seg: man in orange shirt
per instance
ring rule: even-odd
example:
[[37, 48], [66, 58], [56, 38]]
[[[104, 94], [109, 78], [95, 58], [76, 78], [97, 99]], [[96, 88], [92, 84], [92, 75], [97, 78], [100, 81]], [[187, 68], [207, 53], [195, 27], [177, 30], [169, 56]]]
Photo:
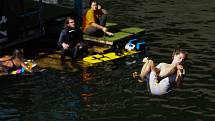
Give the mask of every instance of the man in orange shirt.
[[[104, 33], [109, 36], [113, 36], [113, 33], [109, 32], [107, 28], [105, 26], [107, 18], [107, 14], [102, 11], [102, 7], [101, 9], [98, 9], [98, 4], [95, 0], [91, 0], [90, 3], [91, 8], [87, 11], [83, 19], [83, 22], [82, 29], [84, 33], [90, 35], [95, 36], [99, 36], [104, 35]], [[101, 12], [103, 12], [103, 13], [101, 16]]]

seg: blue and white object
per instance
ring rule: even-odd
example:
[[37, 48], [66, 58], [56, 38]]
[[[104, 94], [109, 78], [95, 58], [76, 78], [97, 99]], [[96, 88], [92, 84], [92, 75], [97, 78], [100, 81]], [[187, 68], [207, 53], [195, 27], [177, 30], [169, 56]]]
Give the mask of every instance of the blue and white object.
[[136, 38], [134, 39], [129, 40], [129, 43], [134, 44], [139, 40]]
[[144, 42], [139, 42], [141, 43], [137, 43], [136, 48], [136, 50], [144, 50], [145, 46], [146, 43]]
[[135, 45], [130, 43], [127, 43], [125, 47], [126, 50], [130, 51], [134, 49], [135, 47]]
[[129, 51], [133, 50], [135, 48], [135, 44], [137, 40], [138, 42], [138, 39], [133, 39], [129, 40], [129, 42], [125, 45], [125, 49]]

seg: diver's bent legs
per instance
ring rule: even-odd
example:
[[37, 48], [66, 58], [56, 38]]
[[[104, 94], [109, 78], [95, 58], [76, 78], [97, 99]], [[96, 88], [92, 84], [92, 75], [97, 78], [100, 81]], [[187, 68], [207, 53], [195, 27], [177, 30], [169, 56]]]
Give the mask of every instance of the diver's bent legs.
[[154, 62], [146, 57], [146, 58], [143, 59], [144, 64], [143, 65], [142, 70], [141, 68], [141, 72], [138, 76], [138, 73], [136, 72], [133, 73], [133, 76], [134, 78], [139, 77], [141, 78], [141, 81], [143, 81], [145, 76], [152, 71], [153, 71], [158, 75], [160, 71], [157, 67], [156, 69]]
[[154, 64], [152, 60], [149, 60], [145, 62], [141, 70], [140, 76], [142, 80], [143, 80], [147, 73], [148, 74], [150, 72], [152, 67], [150, 67]]

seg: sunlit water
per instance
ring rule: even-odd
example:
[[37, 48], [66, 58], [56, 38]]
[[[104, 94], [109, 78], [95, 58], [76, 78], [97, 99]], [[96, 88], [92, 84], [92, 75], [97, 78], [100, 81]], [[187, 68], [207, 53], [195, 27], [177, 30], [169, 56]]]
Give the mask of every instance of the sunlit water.
[[6, 79], [1, 79], [0, 97], [0, 120], [19, 121], [19, 120], [32, 121], [71, 121], [75, 120], [88, 121], [153, 121], [157, 120], [162, 121], [171, 121], [175, 120], [192, 121], [213, 121], [215, 118], [215, 92], [214, 88], [215, 82], [214, 75], [215, 63], [214, 65], [215, 41], [215, 19], [214, 15], [215, 11], [215, 0], [193, 1], [195, 0], [173, 0], [169, 1], [163, 0], [117, 0], [103, 0], [102, 2], [106, 7], [110, 14], [111, 21], [119, 23], [119, 26], [138, 26], [146, 29], [144, 37], [150, 48], [147, 55], [153, 58], [157, 63], [162, 62], [170, 62], [172, 49], [178, 45], [188, 52], [188, 59], [186, 63], [186, 76], [182, 86], [163, 96], [153, 96], [148, 91], [145, 83], [137, 83], [131, 76], [132, 71], [140, 71], [142, 65], [141, 60], [145, 55], [144, 54], [134, 55], [130, 57], [120, 59], [112, 62], [108, 62], [92, 66], [88, 66], [80, 64], [74, 65], [66, 71], [62, 71], [55, 69], [46, 67], [46, 70], [41, 73], [24, 77], [9, 77]]

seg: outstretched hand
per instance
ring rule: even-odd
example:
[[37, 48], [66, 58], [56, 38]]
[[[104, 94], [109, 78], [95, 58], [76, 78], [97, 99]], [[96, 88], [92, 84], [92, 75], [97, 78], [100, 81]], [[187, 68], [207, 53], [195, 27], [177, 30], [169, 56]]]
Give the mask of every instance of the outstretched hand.
[[109, 36], [113, 36], [114, 34], [110, 32], [106, 31], [108, 32], [104, 32]]

